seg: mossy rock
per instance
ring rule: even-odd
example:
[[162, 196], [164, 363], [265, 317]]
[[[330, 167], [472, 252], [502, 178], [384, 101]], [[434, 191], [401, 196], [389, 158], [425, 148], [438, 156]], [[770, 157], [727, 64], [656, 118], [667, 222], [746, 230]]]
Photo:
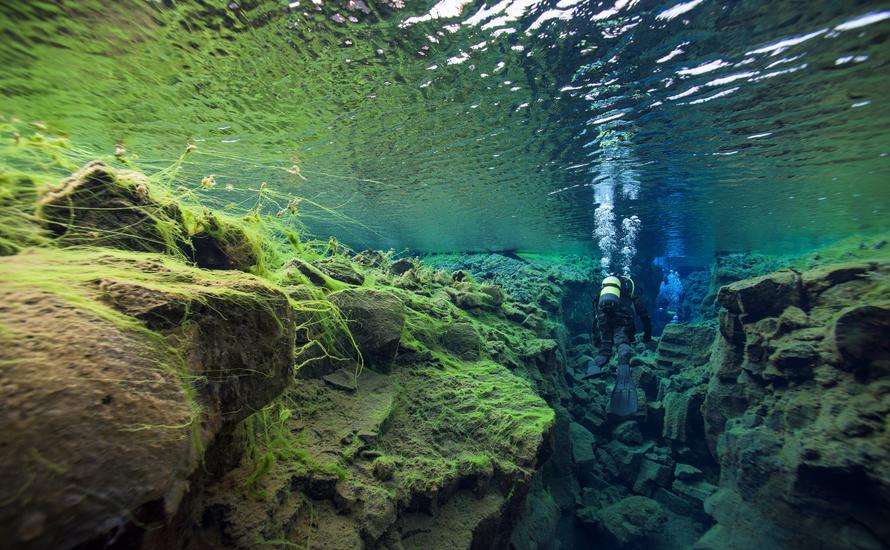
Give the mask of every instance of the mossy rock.
[[338, 307], [347, 321], [352, 335], [368, 366], [384, 372], [388, 372], [398, 349], [405, 320], [404, 306], [396, 296], [389, 292], [364, 288], [352, 288], [333, 293], [329, 296], [329, 300]]
[[480, 356], [481, 340], [479, 335], [471, 323], [463, 322], [457, 322], [448, 326], [443, 337], [443, 343], [446, 348], [457, 357], [463, 360], [472, 361], [478, 360]]
[[257, 273], [263, 261], [262, 252], [256, 237], [251, 235], [250, 230], [242, 224], [207, 211], [192, 223], [190, 241], [191, 245], [187, 255], [201, 268], [220, 270], [236, 270]]
[[99, 161], [93, 161], [72, 176], [62, 181], [60, 189], [47, 191], [39, 200], [37, 215], [61, 246], [85, 245], [104, 246], [134, 251], [167, 252], [189, 248], [188, 240], [184, 234], [181, 209], [172, 201], [163, 203], [152, 197], [148, 180], [141, 173], [116, 170]]
[[345, 260], [337, 258], [316, 261], [313, 265], [330, 277], [339, 281], [353, 285], [360, 286], [364, 284], [365, 278], [364, 274], [359, 271], [349, 262]]
[[[0, 400], [11, 414], [0, 430], [4, 445], [0, 452], [0, 497], [7, 506], [0, 507], [0, 538], [13, 547], [58, 548], [101, 546], [138, 516], [140, 521], [166, 521], [173, 517], [206, 450], [218, 435], [270, 401], [292, 381], [294, 345], [290, 305], [284, 293], [248, 274], [199, 270], [162, 255], [97, 249], [30, 249], [0, 260]], [[155, 511], [150, 518], [138, 515], [148, 507]]]
[[263, 249], [259, 230], [251, 226], [250, 218], [238, 219], [205, 210], [198, 215], [173, 199], [164, 196], [165, 190], [138, 172], [114, 169], [99, 161], [93, 161], [72, 176], [62, 181], [59, 189], [48, 190], [37, 202], [37, 217], [60, 246], [100, 246], [132, 251], [159, 252], [190, 260], [203, 269], [236, 270], [263, 275], [270, 270], [272, 252]]

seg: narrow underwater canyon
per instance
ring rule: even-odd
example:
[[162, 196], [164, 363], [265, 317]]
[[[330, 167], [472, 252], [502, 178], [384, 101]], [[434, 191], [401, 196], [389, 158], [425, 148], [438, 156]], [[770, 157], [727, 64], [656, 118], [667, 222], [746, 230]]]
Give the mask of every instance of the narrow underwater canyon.
[[[593, 381], [581, 378], [596, 349], [591, 340], [591, 305], [599, 285], [597, 266], [587, 258], [488, 253], [398, 257], [383, 251], [352, 252], [333, 240], [321, 248], [295, 244], [291, 256], [277, 259], [257, 236], [254, 219], [225, 217], [177, 203], [141, 175], [94, 161], [60, 184], [44, 190], [22, 175], [13, 184], [20, 196], [34, 197], [38, 209], [4, 234], [0, 271], [0, 394], [5, 416], [0, 452], [0, 538], [15, 548], [517, 548], [881, 548], [890, 545], [887, 413], [890, 408], [890, 264], [885, 241], [845, 243], [796, 258], [727, 253], [686, 278], [691, 323], [667, 324], [652, 345], [635, 344], [632, 366], [641, 405], [637, 415], [621, 419], [606, 413], [613, 369]], [[640, 267], [640, 287], [652, 289], [661, 277]]]

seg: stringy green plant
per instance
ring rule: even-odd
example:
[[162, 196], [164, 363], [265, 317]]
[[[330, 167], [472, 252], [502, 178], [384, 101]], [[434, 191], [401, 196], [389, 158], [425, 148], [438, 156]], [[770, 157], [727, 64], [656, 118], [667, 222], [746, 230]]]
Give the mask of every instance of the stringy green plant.
[[41, 185], [33, 177], [23, 173], [11, 172], [0, 172], [0, 223], [0, 256], [15, 254], [23, 248], [29, 246], [46, 246], [50, 240], [29, 208], [36, 202]]
[[[198, 420], [201, 414], [195, 389], [208, 381], [190, 374], [180, 351], [185, 342], [172, 343], [137, 320], [97, 300], [94, 286], [102, 281], [124, 282], [157, 291], [184, 304], [185, 317], [177, 322], [182, 327], [188, 326], [190, 304], [207, 303], [209, 296], [235, 305], [241, 301], [250, 306], [273, 307], [252, 291], [240, 291], [228, 285], [243, 274], [202, 270], [185, 265], [195, 251], [190, 239], [206, 234], [233, 256], [251, 259], [249, 271], [267, 280], [266, 285], [286, 293], [297, 320], [296, 332], [305, 336], [294, 353], [297, 369], [320, 360], [355, 361], [355, 376], [360, 374], [364, 361], [340, 311], [325, 298], [325, 291], [298, 279], [283, 280], [281, 268], [285, 256], [297, 254], [309, 261], [346, 252], [346, 248], [319, 241], [301, 241], [295, 207], [278, 209], [277, 215], [261, 213], [278, 207], [285, 196], [260, 185], [251, 208], [240, 215], [234, 208], [207, 209], [205, 190], [180, 179], [178, 175], [187, 162], [189, 149], [170, 166], [147, 177], [114, 171], [115, 196], [142, 199], [136, 207], [153, 227], [148, 238], [142, 228], [122, 226], [100, 228], [62, 222], [66, 240], [52, 239], [45, 220], [34, 212], [41, 195], [62, 190], [57, 182], [96, 156], [73, 148], [64, 138], [50, 138], [37, 134], [31, 139], [9, 139], [0, 165], [0, 254], [19, 254], [14, 260], [0, 265], [0, 275], [7, 289], [40, 290], [54, 294], [73, 307], [113, 323], [123, 330], [137, 333], [158, 348], [160, 356], [170, 358], [158, 367], [180, 378], [192, 411], [188, 426], [176, 427], [191, 429], [198, 457], [204, 454]], [[249, 454], [255, 465], [251, 483], [255, 483], [275, 460], [296, 460], [309, 468], [346, 475], [336, 464], [316, 464], [284, 426], [287, 408], [278, 401], [249, 417], [245, 432], [250, 434]], [[113, 222], [114, 212], [98, 197], [85, 197], [85, 206], [70, 206], [108, 212]], [[101, 157], [107, 164], [133, 167], [125, 158]], [[174, 427], [133, 425], [126, 430], [170, 429]], [[146, 255], [126, 250], [133, 247], [164, 254]], [[300, 286], [303, 291], [297, 294], [275, 283]], [[10, 124], [0, 124], [0, 133], [10, 137]], [[44, 249], [39, 252], [24, 249], [35, 246]], [[218, 278], [220, 285], [206, 283]], [[291, 197], [284, 204], [297, 204]], [[85, 245], [102, 244], [101, 248]]]
[[304, 447], [302, 436], [291, 432], [289, 421], [299, 404], [291, 402], [287, 396], [282, 396], [252, 415], [245, 421], [243, 431], [246, 458], [250, 464], [251, 472], [245, 480], [245, 487], [251, 490], [257, 490], [262, 480], [270, 471], [276, 462], [286, 463], [291, 471], [302, 470], [313, 471], [335, 476], [341, 480], [346, 479], [349, 475], [348, 471], [337, 462], [322, 463], [315, 459]]

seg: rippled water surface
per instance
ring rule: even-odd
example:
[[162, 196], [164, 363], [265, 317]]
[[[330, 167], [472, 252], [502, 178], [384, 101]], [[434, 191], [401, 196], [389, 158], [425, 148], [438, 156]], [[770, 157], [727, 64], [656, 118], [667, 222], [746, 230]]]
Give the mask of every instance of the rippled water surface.
[[[890, 228], [890, 3], [861, 1], [714, 1], [444, 0], [438, 3], [391, 0], [188, 2], [142, 0], [106, 2], [3, 2], [0, 8], [0, 116], [41, 122], [68, 135], [85, 156], [124, 145], [138, 167], [150, 172], [171, 165], [189, 142], [197, 146], [181, 176], [196, 182], [209, 173], [221, 182], [266, 181], [271, 188], [298, 193], [338, 214], [308, 216], [309, 227], [320, 236], [332, 232], [351, 244], [442, 250], [514, 249], [592, 252], [605, 245], [619, 255], [629, 232], [639, 231], [639, 246], [656, 255], [693, 256], [720, 250], [788, 250], [849, 233]], [[220, 201], [229, 201], [224, 185], [209, 191]], [[250, 200], [234, 193], [233, 205]], [[287, 171], [297, 163], [300, 176]]]

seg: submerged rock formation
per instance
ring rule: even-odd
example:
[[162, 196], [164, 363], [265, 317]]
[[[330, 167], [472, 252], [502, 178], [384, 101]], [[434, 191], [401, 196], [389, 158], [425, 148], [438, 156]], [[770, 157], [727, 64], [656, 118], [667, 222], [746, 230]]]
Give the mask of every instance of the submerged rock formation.
[[[554, 347], [542, 340], [556, 324], [541, 310], [511, 301], [498, 288], [425, 268], [420, 262], [392, 271], [385, 255], [373, 266], [347, 256], [325, 257], [315, 252], [276, 267], [273, 254], [251, 236], [250, 220], [228, 220], [207, 211], [196, 217], [139, 176], [94, 163], [43, 196], [35, 217], [54, 240], [43, 248], [25, 248], [32, 242], [18, 241], [0, 261], [0, 396], [6, 416], [0, 450], [0, 537], [14, 548], [185, 548], [307, 545], [322, 548], [391, 547], [486, 547], [506, 545], [553, 425], [555, 415], [535, 390], [536, 378], [552, 367]], [[127, 238], [116, 238], [121, 224], [129, 224]], [[114, 203], [114, 208], [94, 209], [96, 201]]]
[[[890, 544], [885, 519], [890, 511], [890, 489], [886, 482], [889, 473], [890, 439], [886, 431], [890, 261], [870, 261], [815, 268], [804, 272], [785, 270], [733, 283], [715, 293], [722, 308], [718, 324], [668, 325], [654, 353], [638, 343], [632, 369], [640, 392], [641, 413], [630, 419], [616, 419], [605, 414], [610, 383], [602, 380], [582, 381], [583, 360], [569, 363], [570, 400], [561, 402], [570, 410], [564, 453], [577, 472], [574, 479], [546, 478], [529, 503], [536, 506], [519, 526], [520, 532], [529, 533], [533, 524], [551, 534], [513, 542], [518, 548], [546, 548], [550, 538], [563, 541], [564, 546], [582, 548], [881, 548]], [[585, 337], [573, 336], [569, 356], [587, 357], [590, 352]], [[549, 499], [574, 501], [574, 509], [546, 505]], [[550, 513], [551, 519], [542, 522], [541, 513]]]
[[607, 415], [611, 376], [582, 380], [587, 363], [598, 352], [589, 335], [594, 264], [586, 260], [490, 255], [431, 258], [432, 269], [422, 261], [369, 250], [355, 255], [298, 246], [291, 259], [257, 236], [258, 215], [235, 220], [179, 202], [144, 177], [93, 162], [58, 187], [39, 194], [32, 181], [17, 196], [33, 196], [36, 210], [0, 228], [0, 399], [6, 420], [0, 430], [0, 540], [15, 548], [241, 548], [305, 546], [316, 548], [740, 548], [881, 548], [890, 545], [890, 446], [886, 418], [890, 408], [890, 262], [865, 258], [844, 264], [810, 263], [812, 270], [775, 270], [778, 260], [758, 263], [749, 256], [724, 256], [716, 262], [708, 291], [699, 272], [700, 324], [668, 324], [656, 345], [635, 344], [633, 375], [639, 390], [640, 412], [629, 419]]
[[827, 267], [801, 273], [783, 271], [723, 287], [718, 298], [725, 309], [721, 314], [721, 336], [716, 344], [717, 356], [702, 409], [709, 446], [720, 463], [720, 491], [705, 504], [719, 525], [702, 541], [703, 546], [719, 548], [739, 538], [749, 540], [752, 548], [760, 541], [799, 547], [813, 546], [875, 548], [890, 545], [890, 531], [885, 520], [890, 514], [890, 436], [886, 432], [890, 363], [888, 340], [890, 325], [890, 263], [873, 262]]
[[96, 249], [71, 251], [30, 249], [0, 260], [0, 381], [0, 394], [7, 420], [3, 425], [0, 478], [5, 506], [0, 507], [0, 537], [25, 548], [70, 548], [89, 541], [114, 541], [134, 522], [149, 523], [174, 516], [208, 445], [281, 392], [291, 381], [293, 362], [293, 316], [285, 293], [246, 274], [204, 272], [158, 256]]

